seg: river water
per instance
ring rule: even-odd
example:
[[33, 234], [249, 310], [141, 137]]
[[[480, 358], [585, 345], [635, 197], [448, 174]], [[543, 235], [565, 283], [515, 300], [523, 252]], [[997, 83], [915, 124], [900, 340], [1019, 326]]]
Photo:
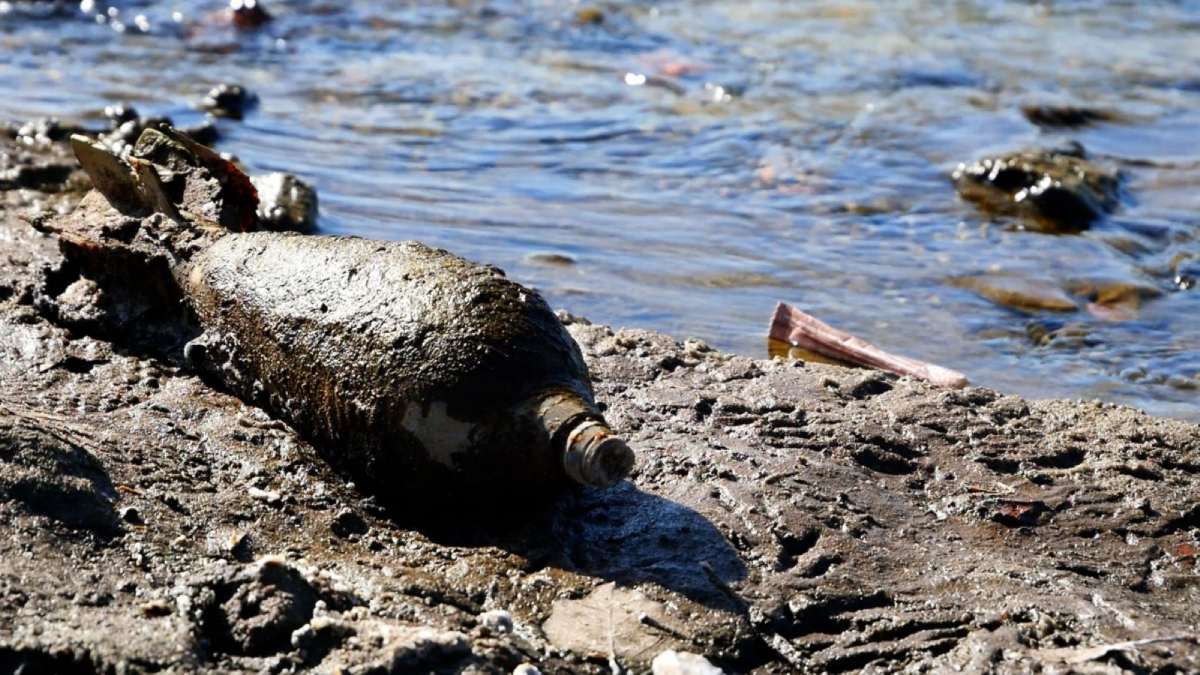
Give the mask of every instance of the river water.
[[[583, 4], [557, 0], [500, 0], [292, 2], [271, 0], [272, 23], [250, 32], [228, 26], [220, 2], [0, 3], [0, 119], [48, 116], [93, 123], [105, 105], [122, 100], [185, 125], [203, 119], [192, 106], [215, 83], [239, 82], [258, 94], [261, 105], [242, 122], [222, 121], [218, 149], [235, 154], [252, 171], [289, 170], [311, 181], [321, 193], [321, 232], [420, 241], [499, 266], [560, 306], [598, 322], [656, 329], [750, 356], [767, 356], [766, 330], [776, 301], [786, 301], [886, 349], [964, 371], [973, 383], [1033, 397], [1098, 398], [1200, 422], [1200, 290], [1175, 279], [1200, 257], [1200, 2], [1034, 2], [1008, 0], [856, 2], [757, 0]], [[1125, 195], [1117, 212], [1079, 235], [1042, 235], [984, 215], [958, 197], [949, 175], [958, 164], [1003, 151], [1060, 145], [1069, 139], [1125, 172]], [[1146, 300], [1115, 315], [1079, 309], [1068, 313], [1022, 312], [995, 304], [955, 279], [973, 277], [1027, 280], [1041, 289], [1128, 283]], [[1078, 105], [1110, 111], [1120, 120], [1075, 130], [1044, 132], [1021, 116], [1023, 105]]]

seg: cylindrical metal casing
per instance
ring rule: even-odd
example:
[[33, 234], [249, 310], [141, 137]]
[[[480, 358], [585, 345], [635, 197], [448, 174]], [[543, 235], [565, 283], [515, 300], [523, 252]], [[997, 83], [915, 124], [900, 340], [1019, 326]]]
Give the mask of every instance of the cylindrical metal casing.
[[185, 297], [204, 332], [186, 348], [187, 360], [228, 389], [279, 414], [319, 443], [333, 459], [384, 497], [402, 499], [435, 491], [470, 495], [580, 483], [608, 485], [625, 476], [633, 461], [629, 449], [609, 433], [593, 400], [587, 370], [577, 345], [540, 295], [506, 278], [501, 271], [413, 242], [391, 243], [352, 238], [291, 236], [272, 233], [231, 233], [220, 237], [175, 271]]

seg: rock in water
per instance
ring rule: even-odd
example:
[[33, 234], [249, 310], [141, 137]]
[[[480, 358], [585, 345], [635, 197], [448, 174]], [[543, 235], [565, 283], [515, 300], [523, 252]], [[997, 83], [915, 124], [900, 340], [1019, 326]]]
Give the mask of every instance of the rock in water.
[[[217, 117], [224, 117], [236, 120], [242, 120], [247, 112], [257, 105], [257, 97], [240, 85], [232, 84], [222, 84], [213, 88], [199, 104], [199, 108]], [[255, 6], [251, 4], [251, 9]]]
[[1071, 106], [1037, 105], [1021, 106], [1021, 111], [1024, 117], [1035, 125], [1044, 129], [1071, 128], [1081, 128], [1104, 122], [1120, 121], [1120, 117], [1112, 112], [1094, 108]]
[[1113, 211], [1118, 205], [1122, 178], [1120, 173], [1086, 160], [1080, 147], [1066, 151], [1047, 150], [1043, 151], [1030, 150], [997, 157], [985, 158], [969, 164], [960, 164], [952, 175], [961, 196], [989, 213], [1020, 217], [1023, 228], [1054, 233], [1077, 232], [1087, 228], [1095, 221]]
[[[506, 278], [502, 272], [414, 242], [392, 243], [350, 238], [236, 231], [252, 220], [258, 202], [248, 180], [235, 167], [176, 132], [149, 130], [139, 140], [127, 164], [83, 140], [75, 145], [85, 169], [97, 171], [99, 191], [89, 194], [75, 212], [49, 223], [45, 229], [58, 232], [67, 267], [104, 290], [96, 295], [103, 319], [86, 326], [116, 337], [140, 331], [168, 357], [179, 357], [217, 385], [290, 421], [358, 480], [392, 501], [431, 497], [456, 500], [487, 495], [538, 492], [571, 483], [609, 487], [632, 469], [633, 452], [609, 430], [594, 401], [588, 374], [578, 347], [540, 295]], [[47, 305], [55, 304], [53, 283], [42, 292]]]

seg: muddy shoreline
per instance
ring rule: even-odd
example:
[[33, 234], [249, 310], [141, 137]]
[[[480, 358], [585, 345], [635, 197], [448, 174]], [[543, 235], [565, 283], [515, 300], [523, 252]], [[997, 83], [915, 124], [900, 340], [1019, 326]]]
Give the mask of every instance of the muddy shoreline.
[[51, 324], [31, 304], [38, 270], [59, 257], [55, 242], [16, 217], [32, 205], [64, 198], [24, 188], [0, 192], [0, 515], [0, 672], [290, 671], [313, 667], [320, 672], [510, 672], [527, 662], [546, 672], [647, 672], [654, 657], [668, 649], [702, 654], [731, 673], [962, 670], [970, 672], [1193, 672], [1200, 668], [1200, 573], [1196, 566], [1200, 542], [1200, 427], [1112, 405], [1063, 401], [1034, 402], [977, 388], [951, 391], [854, 369], [732, 356], [645, 330], [613, 329], [562, 314], [584, 353], [606, 416], [640, 453], [633, 480], [611, 491], [581, 489], [535, 509], [504, 501], [454, 522], [384, 510], [341, 477], [289, 427], [175, 367]]

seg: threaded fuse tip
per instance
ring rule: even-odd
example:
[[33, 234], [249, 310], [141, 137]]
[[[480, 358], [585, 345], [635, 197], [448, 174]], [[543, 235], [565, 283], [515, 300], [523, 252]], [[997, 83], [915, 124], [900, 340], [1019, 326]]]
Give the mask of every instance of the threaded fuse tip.
[[602, 422], [594, 420], [584, 420], [568, 434], [564, 463], [565, 472], [577, 483], [604, 488], [617, 484], [629, 474], [635, 463], [634, 453], [625, 442], [613, 434], [610, 428]]

